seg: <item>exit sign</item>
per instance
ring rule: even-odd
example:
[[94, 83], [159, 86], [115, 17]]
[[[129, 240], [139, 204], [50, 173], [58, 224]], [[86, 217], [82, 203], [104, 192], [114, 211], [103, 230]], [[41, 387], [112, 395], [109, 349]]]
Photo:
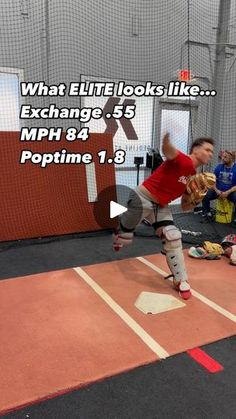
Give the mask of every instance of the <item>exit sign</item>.
[[181, 81], [190, 81], [192, 79], [191, 75], [191, 71], [186, 69], [182, 69], [184, 70], [179, 70], [178, 76], [178, 80]]

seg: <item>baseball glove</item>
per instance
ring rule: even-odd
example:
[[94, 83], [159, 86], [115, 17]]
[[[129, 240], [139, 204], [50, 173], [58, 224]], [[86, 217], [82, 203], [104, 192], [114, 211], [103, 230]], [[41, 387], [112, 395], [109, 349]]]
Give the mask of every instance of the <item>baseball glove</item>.
[[191, 202], [195, 205], [202, 201], [208, 190], [209, 189], [215, 186], [216, 180], [216, 176], [212, 173], [205, 172], [203, 173], [198, 173], [195, 175], [190, 177], [187, 182], [186, 186], [186, 190], [188, 194], [189, 194], [191, 198]]
[[204, 241], [203, 246], [206, 251], [210, 254], [216, 255], [220, 255], [224, 254], [224, 250], [220, 244], [211, 242], [209, 241]]

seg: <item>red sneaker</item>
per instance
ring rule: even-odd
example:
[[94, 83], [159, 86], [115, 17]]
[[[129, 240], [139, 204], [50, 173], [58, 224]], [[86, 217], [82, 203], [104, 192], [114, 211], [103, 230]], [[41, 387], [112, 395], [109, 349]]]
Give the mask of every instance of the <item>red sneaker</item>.
[[114, 232], [112, 236], [113, 242], [113, 250], [115, 251], [119, 251], [123, 248], [123, 244], [120, 243], [119, 236], [117, 232], [115, 232], [115, 234]]
[[173, 278], [173, 283], [174, 287], [179, 293], [179, 294], [184, 300], [188, 300], [192, 295], [189, 283], [186, 281], [177, 281], [174, 279]]
[[114, 244], [113, 245], [113, 250], [116, 251], [120, 251], [123, 246], [122, 245]]

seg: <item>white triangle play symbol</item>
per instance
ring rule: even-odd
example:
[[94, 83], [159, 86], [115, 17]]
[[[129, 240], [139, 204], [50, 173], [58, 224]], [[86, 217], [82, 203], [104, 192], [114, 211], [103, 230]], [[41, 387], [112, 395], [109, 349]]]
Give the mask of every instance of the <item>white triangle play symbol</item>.
[[110, 218], [113, 218], [127, 211], [127, 208], [121, 205], [116, 202], [112, 201], [110, 201]]

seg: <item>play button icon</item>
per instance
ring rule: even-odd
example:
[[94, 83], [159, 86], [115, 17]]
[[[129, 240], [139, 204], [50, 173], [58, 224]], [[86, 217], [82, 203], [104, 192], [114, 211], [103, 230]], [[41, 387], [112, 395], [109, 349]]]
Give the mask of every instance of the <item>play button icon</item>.
[[[130, 188], [126, 186], [117, 184], [118, 185], [112, 185], [100, 191], [94, 204], [93, 211], [94, 219], [101, 229], [113, 229], [118, 227], [120, 217], [122, 218], [124, 212], [125, 213], [130, 209], [132, 212], [132, 217], [134, 224], [138, 224], [142, 216], [143, 209], [142, 207], [142, 203], [139, 196]], [[127, 216], [124, 213], [124, 217]]]
[[122, 205], [118, 204], [117, 202], [111, 201], [110, 202], [110, 217], [111, 219], [116, 217], [122, 214], [127, 211], [127, 208]]

